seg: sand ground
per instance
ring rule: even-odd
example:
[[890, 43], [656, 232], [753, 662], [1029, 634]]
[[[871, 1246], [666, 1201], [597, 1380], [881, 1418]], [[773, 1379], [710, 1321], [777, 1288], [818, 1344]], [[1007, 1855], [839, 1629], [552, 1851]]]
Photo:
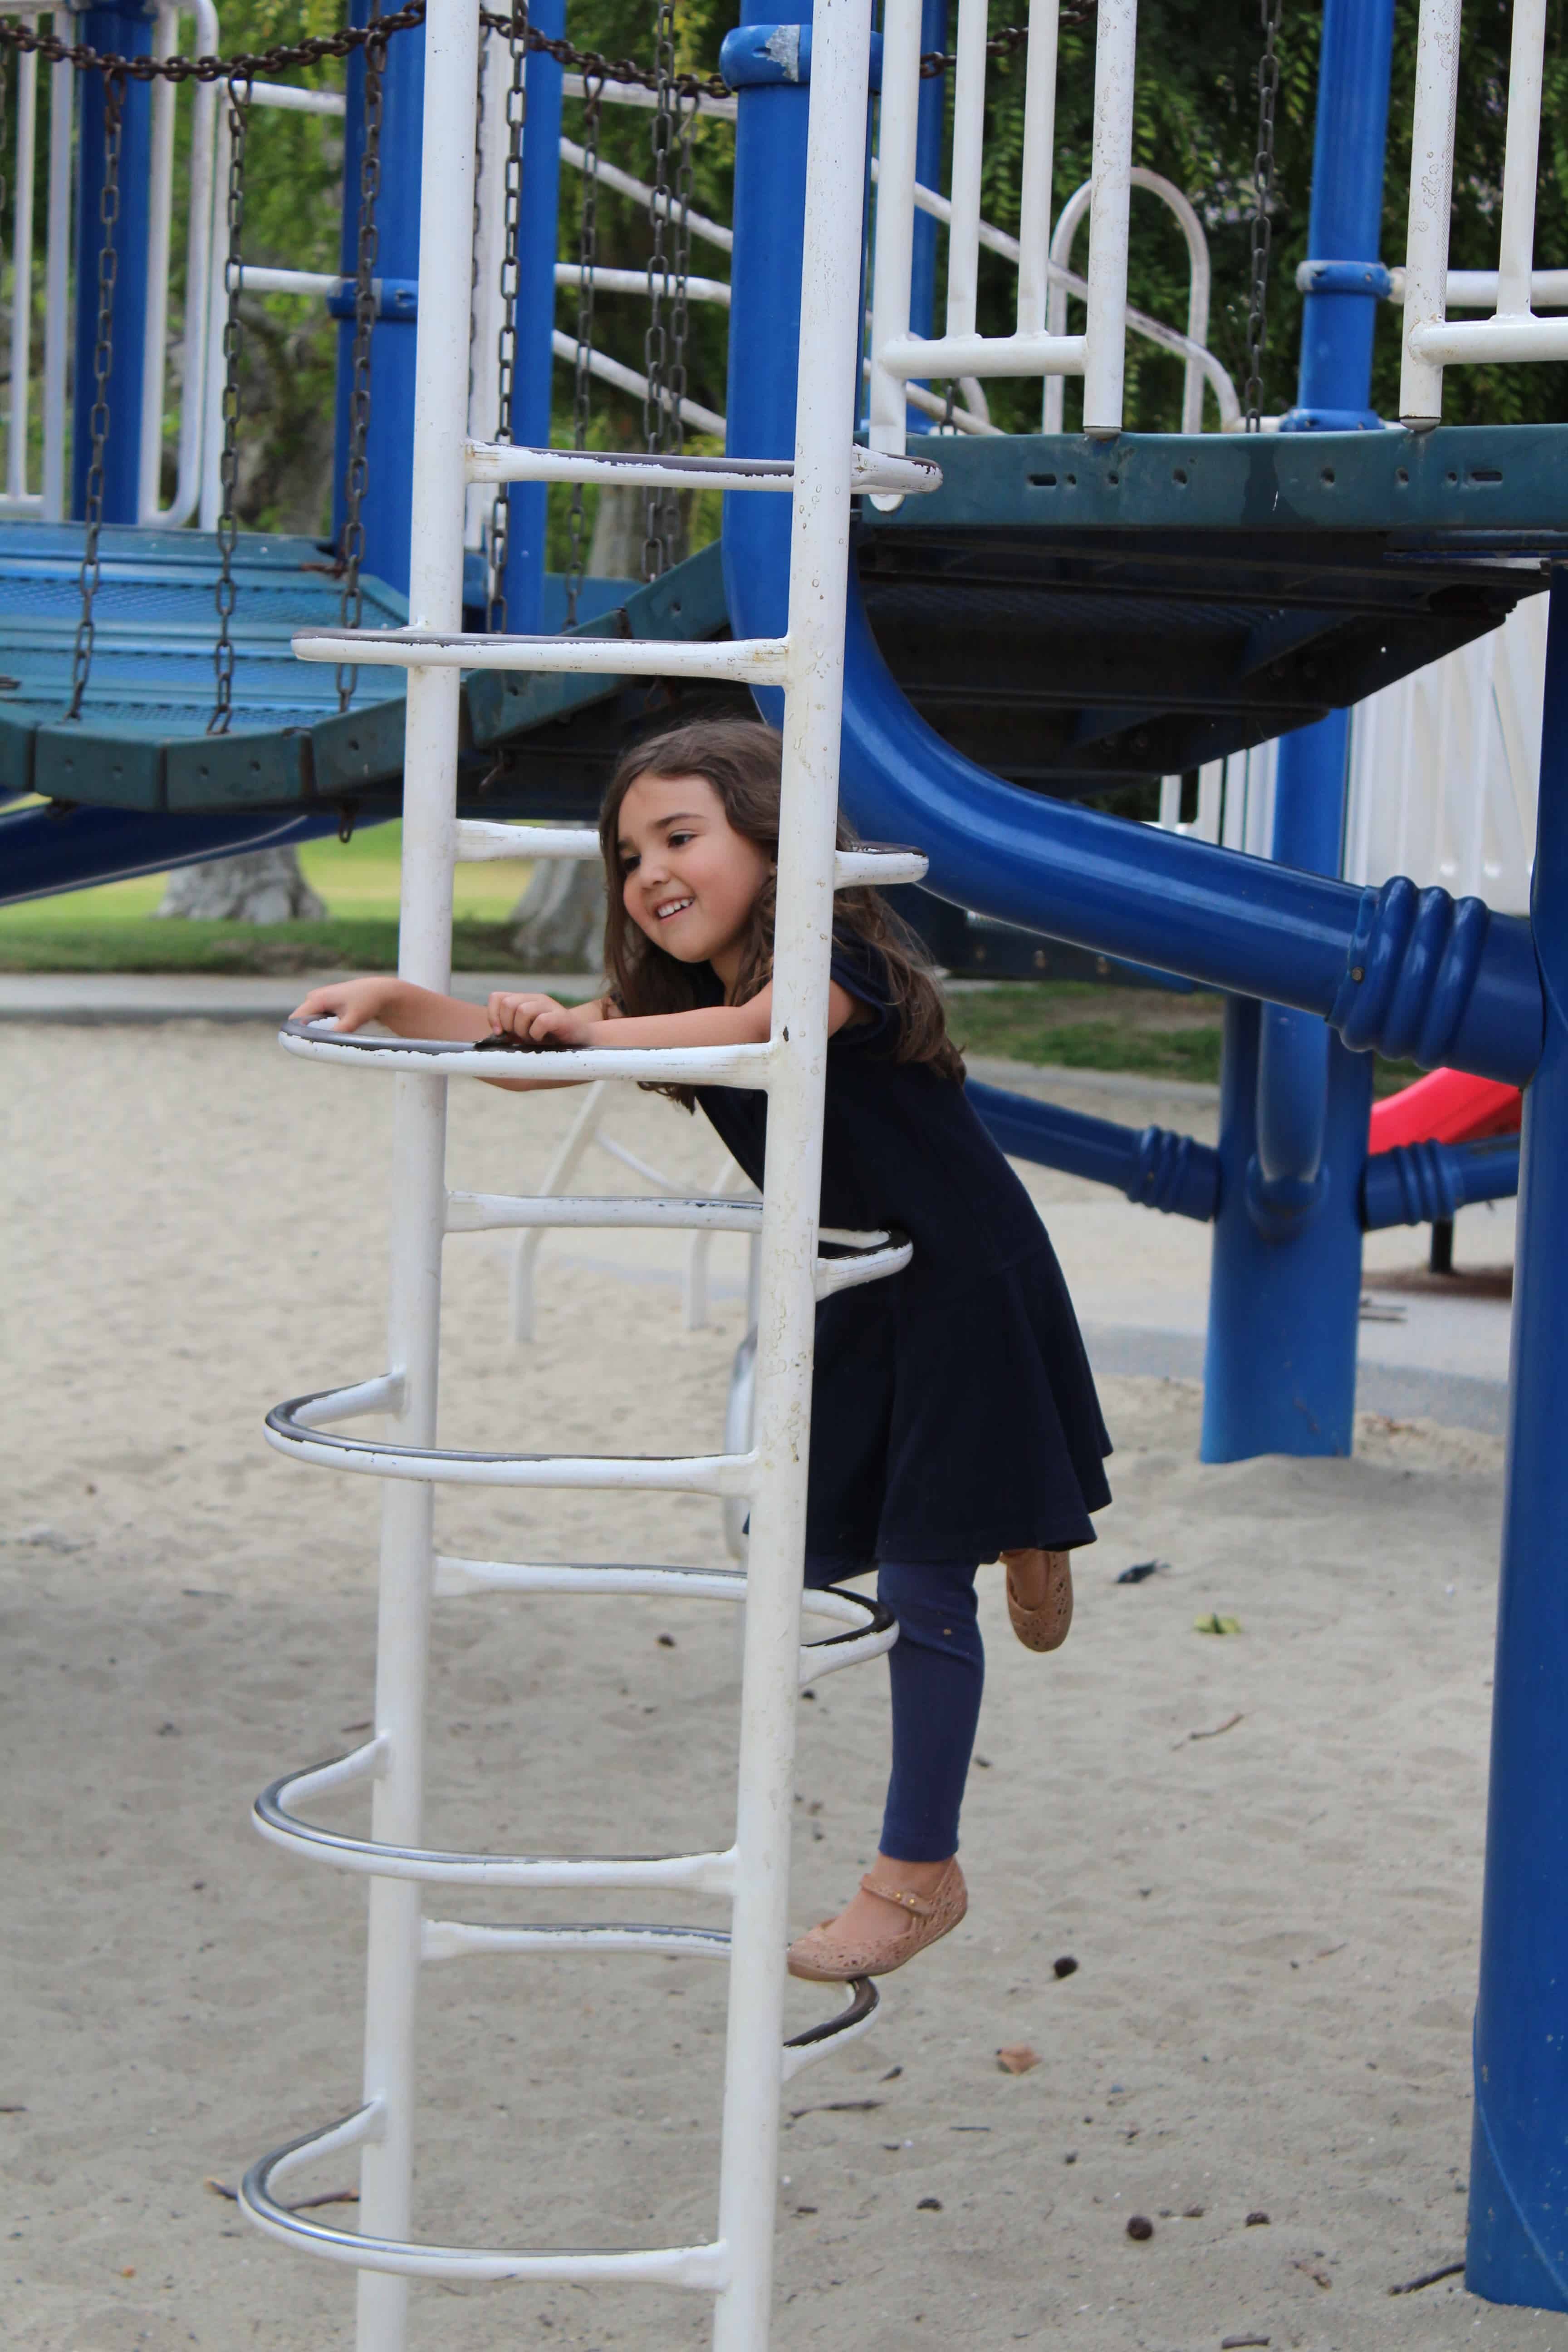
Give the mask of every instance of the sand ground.
[[[1010, 1641], [994, 1575], [983, 1585], [992, 1670], [963, 1839], [973, 1906], [965, 1927], [888, 1987], [879, 2029], [791, 2086], [781, 2163], [777, 2346], [1198, 2351], [1233, 2336], [1313, 2352], [1560, 2352], [1568, 2319], [1483, 2305], [1451, 2280], [1398, 2298], [1389, 2289], [1460, 2255], [1501, 1447], [1492, 1437], [1368, 1421], [1353, 1463], [1196, 1465], [1197, 1391], [1177, 1381], [1107, 1380], [1117, 1498], [1079, 1571], [1079, 1622], [1060, 1656], [1036, 1660]], [[29, 2352], [324, 2352], [353, 2341], [349, 2275], [261, 2241], [205, 2182], [357, 2103], [363, 1889], [263, 1845], [247, 1814], [265, 1780], [351, 1745], [370, 1710], [376, 1500], [372, 1484], [286, 1465], [262, 1445], [259, 1415], [277, 1398], [380, 1369], [389, 1089], [381, 1078], [288, 1064], [263, 1031], [189, 1024], [139, 1031], [36, 1027], [0, 1032], [8, 1117], [4, 1588], [7, 1817], [0, 2139], [5, 2184], [0, 2336]], [[662, 2242], [711, 2231], [722, 1981], [688, 1962], [471, 1960], [429, 1972], [422, 2017], [421, 2232], [469, 2243]], [[653, 1850], [727, 1836], [735, 1699], [735, 1632], [716, 1610], [468, 1599], [438, 1605], [432, 1686], [434, 1842], [529, 1850]], [[710, 1327], [685, 1331], [671, 1245], [546, 1255], [534, 1344], [507, 1340], [504, 1245], [476, 1237], [449, 1251], [446, 1428], [455, 1443], [657, 1449], [716, 1439], [740, 1317], [738, 1263], [721, 1259]], [[829, 1680], [801, 1711], [795, 1915], [803, 1924], [841, 1900], [872, 1849], [885, 1761], [885, 1675], [875, 1666]], [[702, 1501], [447, 1495], [438, 1505], [444, 1546], [485, 1556], [721, 1559], [716, 1508]], [[414, 2342], [446, 2351], [700, 2345], [706, 2310], [657, 2292], [417, 2288]], [[452, 1181], [496, 1190], [536, 1181], [574, 1098], [511, 1099], [454, 1087]], [[712, 1141], [659, 1103], [628, 1096], [615, 1131], [686, 1181], [712, 1176]], [[1093, 1196], [1040, 1175], [1047, 1215]], [[501, 1896], [449, 1906], [460, 1916], [523, 1916]], [[1009, 2076], [994, 2053], [1023, 2042], [1041, 2063]], [[1118, 1571], [1152, 1556], [1170, 1565], [1134, 1588]], [[1242, 1625], [1224, 1639], [1194, 1631], [1215, 1609]]]

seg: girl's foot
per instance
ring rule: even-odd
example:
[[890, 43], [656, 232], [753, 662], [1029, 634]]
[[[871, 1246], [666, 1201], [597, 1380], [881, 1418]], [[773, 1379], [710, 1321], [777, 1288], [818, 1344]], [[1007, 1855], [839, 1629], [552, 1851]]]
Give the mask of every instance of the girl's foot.
[[1065, 1642], [1072, 1621], [1073, 1597], [1069, 1552], [1033, 1549], [1003, 1553], [1009, 1617], [1015, 1634], [1026, 1647], [1039, 1654], [1054, 1651]]
[[958, 1926], [967, 1911], [967, 1890], [957, 1859], [933, 1864], [902, 1863], [879, 1854], [871, 1871], [862, 1878], [859, 1891], [842, 1913], [796, 1939], [789, 1948], [788, 1965], [791, 1975], [814, 1981], [843, 1981], [890, 1972]]

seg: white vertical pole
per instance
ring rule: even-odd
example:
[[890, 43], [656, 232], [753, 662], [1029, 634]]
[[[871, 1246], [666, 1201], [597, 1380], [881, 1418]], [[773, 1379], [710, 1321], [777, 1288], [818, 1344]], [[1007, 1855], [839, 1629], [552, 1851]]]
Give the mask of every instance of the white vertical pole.
[[[415, 397], [410, 617], [415, 627], [457, 632], [461, 626], [465, 436], [470, 274], [451, 265], [471, 246], [478, 13], [468, 0], [432, 0], [426, 18], [419, 318]], [[404, 1076], [395, 1081], [389, 1357], [405, 1384], [394, 1433], [402, 1444], [436, 1444], [441, 1258], [445, 1207], [446, 1087], [442, 1079]], [[433, 1487], [426, 1482], [387, 1481], [384, 1497], [375, 1727], [388, 1744], [386, 1767], [374, 1791], [372, 1836], [397, 1844], [418, 1844], [422, 1832], [426, 1673], [433, 1559]], [[363, 2152], [360, 2221], [366, 2234], [406, 2240], [411, 2231], [415, 2021], [420, 1959], [421, 1898], [417, 1883], [373, 1878], [369, 1908], [363, 2093], [383, 2105], [384, 2135]], [[408, 671], [399, 973], [438, 992], [448, 986], [460, 675], [454, 668]], [[358, 2284], [359, 2352], [401, 2352], [405, 2337], [408, 2281], [364, 2271]]]
[[1124, 373], [1131, 148], [1136, 58], [1136, 0], [1102, 0], [1098, 14], [1084, 394], [1084, 431], [1090, 436], [1113, 438], [1121, 429]]
[[37, 110], [37, 60], [36, 53], [23, 51], [18, 59], [16, 150], [12, 312], [9, 353], [10, 388], [6, 476], [6, 490], [13, 499], [26, 496], [27, 485], [27, 436], [33, 265], [33, 229]]
[[223, 336], [227, 303], [226, 278], [227, 259], [226, 194], [231, 163], [230, 103], [226, 86], [219, 94], [212, 184], [212, 230], [209, 248], [208, 315], [205, 341], [206, 362], [203, 389], [201, 482], [198, 512], [199, 528], [210, 531], [216, 528], [221, 501], [220, 465], [223, 444], [222, 398], [225, 380]]
[[918, 120], [921, 0], [885, 0], [882, 85], [879, 109], [869, 387], [869, 446], [875, 450], [901, 456], [906, 449], [907, 398], [904, 382], [880, 365], [880, 355], [890, 342], [909, 335], [912, 274], [912, 237]]
[[[142, 406], [138, 481], [138, 520], [145, 525], [156, 518], [160, 499], [173, 199], [175, 86], [161, 78], [153, 82], [151, 103], [151, 149], [146, 289], [143, 318]], [[163, 59], [174, 54], [177, 44], [177, 12], [169, 0], [157, 11], [152, 46], [153, 56]]]
[[1531, 278], [1547, 0], [1514, 0], [1508, 90], [1503, 192], [1500, 247], [1500, 272], [1496, 315], [1529, 316], [1531, 306]]
[[[495, 436], [500, 397], [499, 329], [501, 307], [500, 276], [503, 250], [507, 142], [506, 107], [510, 78], [510, 49], [499, 35], [482, 32], [479, 78], [482, 85], [484, 142], [478, 194], [469, 380], [469, 433], [476, 439], [489, 441]], [[473, 550], [482, 547], [496, 493], [489, 487], [474, 483], [467, 491], [465, 544]]]
[[[200, 496], [205, 417], [209, 313], [207, 292], [211, 266], [215, 152], [219, 91], [214, 84], [197, 83], [193, 96], [177, 479], [172, 509], [156, 520], [183, 526], [196, 513]], [[218, 19], [211, 0], [195, 0], [195, 44], [198, 53], [217, 55], [219, 45]]]
[[946, 318], [945, 333], [951, 337], [973, 335], [976, 325], [981, 183], [984, 134], [987, 19], [986, 0], [960, 0], [955, 66]]
[[[68, 402], [67, 356], [69, 313], [68, 289], [72, 189], [72, 132], [74, 100], [74, 68], [66, 63], [51, 68], [45, 326], [43, 513], [47, 520], [61, 520], [65, 510], [65, 439]], [[69, 18], [58, 10], [50, 18], [51, 30], [58, 32]]]
[[770, 1091], [768, 1172], [763, 1202], [756, 1399], [757, 1468], [749, 1555], [736, 1832], [738, 1865], [732, 1923], [719, 2229], [731, 2268], [715, 2311], [714, 2352], [759, 2352], [766, 2345], [771, 2305], [800, 1606], [804, 1556], [823, 1101], [848, 551], [849, 470], [860, 297], [858, 227], [871, 12], [858, 0], [816, 0], [809, 124], [791, 556], [790, 663], [786, 699], [773, 984], [773, 1041], [783, 1049]]
[[1031, 0], [1026, 51], [1024, 136], [1020, 194], [1019, 264], [1016, 324], [1019, 334], [1043, 332], [1047, 322], [1047, 261], [1050, 236], [1059, 0]]
[[1442, 323], [1446, 316], [1447, 264], [1459, 58], [1460, 0], [1422, 0], [1419, 19], [1412, 138], [1412, 170], [1407, 236], [1400, 404], [1401, 420], [1409, 426], [1435, 425], [1441, 416], [1443, 369], [1418, 357], [1415, 337], [1422, 327]]

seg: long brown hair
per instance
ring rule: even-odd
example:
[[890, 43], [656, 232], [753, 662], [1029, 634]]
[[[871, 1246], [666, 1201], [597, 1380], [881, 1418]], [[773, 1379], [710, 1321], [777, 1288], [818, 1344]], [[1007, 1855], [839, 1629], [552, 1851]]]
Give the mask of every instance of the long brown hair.
[[[630, 786], [643, 777], [700, 776], [712, 787], [731, 828], [763, 851], [771, 871], [753, 906], [731, 1003], [746, 1003], [772, 979], [783, 747], [777, 732], [757, 720], [721, 718], [697, 720], [637, 744], [622, 755], [605, 796], [598, 824], [608, 884], [605, 950], [608, 992], [625, 1014], [647, 1016], [689, 1010], [707, 1001], [694, 966], [682, 962], [651, 939], [626, 915], [618, 846], [620, 809]], [[943, 1003], [920, 940], [872, 887], [855, 887], [836, 894], [834, 930], [874, 948], [886, 971], [887, 1000], [896, 1018], [896, 1035], [889, 1056], [898, 1063], [929, 1065], [942, 1076], [962, 1084], [964, 1064], [947, 1033]], [[839, 849], [856, 845], [853, 830], [840, 818], [836, 831]], [[695, 1099], [689, 1087], [662, 1088], [691, 1108]]]

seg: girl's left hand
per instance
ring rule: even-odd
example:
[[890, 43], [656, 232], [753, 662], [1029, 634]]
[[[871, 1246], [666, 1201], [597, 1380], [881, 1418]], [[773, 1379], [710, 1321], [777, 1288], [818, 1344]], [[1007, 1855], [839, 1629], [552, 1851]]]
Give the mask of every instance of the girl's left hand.
[[538, 1040], [548, 1039], [566, 1048], [591, 1045], [598, 1006], [568, 1007], [543, 994], [495, 992], [488, 999], [488, 1014], [492, 1033]]

